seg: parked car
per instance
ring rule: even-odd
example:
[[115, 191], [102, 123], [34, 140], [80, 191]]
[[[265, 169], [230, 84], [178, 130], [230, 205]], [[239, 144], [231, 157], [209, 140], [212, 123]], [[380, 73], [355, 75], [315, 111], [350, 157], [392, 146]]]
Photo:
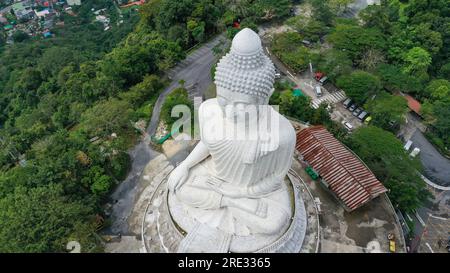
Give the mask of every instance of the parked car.
[[351, 104], [348, 109], [351, 113], [352, 112], [358, 107], [356, 104]]
[[364, 121], [364, 120], [368, 115], [369, 114], [365, 111], [363, 111], [358, 115], [358, 119], [362, 121]]
[[321, 97], [322, 95], [322, 93], [321, 86], [317, 85], [316, 87], [315, 85], [315, 90], [317, 97]]
[[343, 102], [343, 106], [346, 108], [347, 108], [351, 105], [352, 101], [350, 98], [348, 98]]
[[355, 109], [352, 114], [357, 117], [358, 117], [358, 115], [364, 110], [360, 107], [359, 107]]
[[353, 130], [353, 126], [348, 122], [344, 120], [343, 122], [342, 120], [342, 123], [344, 126], [348, 131], [352, 131]]
[[317, 71], [314, 76], [314, 78], [318, 81], [320, 81], [321, 78], [325, 76], [325, 74], [319, 71]]
[[372, 119], [372, 118], [373, 117], [369, 116], [364, 120], [364, 124], [368, 125]]
[[322, 77], [319, 81], [320, 85], [324, 85], [328, 78], [329, 77], [326, 76]]
[[309, 47], [307, 46], [311, 46], [312, 43], [308, 40], [302, 40], [302, 42], [305, 46]]

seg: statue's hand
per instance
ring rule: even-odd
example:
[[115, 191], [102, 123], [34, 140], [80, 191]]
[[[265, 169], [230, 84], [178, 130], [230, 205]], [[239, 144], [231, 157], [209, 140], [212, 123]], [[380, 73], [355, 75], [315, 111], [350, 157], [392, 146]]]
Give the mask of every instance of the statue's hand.
[[180, 188], [186, 181], [188, 176], [189, 171], [188, 167], [182, 164], [181, 164], [173, 170], [169, 177], [168, 181], [168, 185], [169, 191], [174, 192]]

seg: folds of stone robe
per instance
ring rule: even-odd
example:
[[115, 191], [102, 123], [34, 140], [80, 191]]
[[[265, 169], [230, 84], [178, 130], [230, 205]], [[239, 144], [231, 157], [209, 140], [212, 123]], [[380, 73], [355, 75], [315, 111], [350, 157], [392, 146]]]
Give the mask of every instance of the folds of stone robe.
[[[279, 231], [291, 216], [291, 205], [289, 193], [284, 183], [284, 179], [291, 165], [295, 140], [295, 133], [289, 122], [283, 117], [276, 113], [279, 117], [279, 128], [277, 140], [277, 149], [267, 153], [257, 153], [260, 146], [256, 140], [236, 140], [224, 138], [212, 138], [207, 135], [215, 133], [204, 128], [206, 122], [219, 122], [221, 121], [206, 109], [201, 107], [199, 112], [201, 133], [201, 139], [208, 148], [211, 156], [190, 170], [187, 182], [177, 191], [177, 197], [184, 205], [186, 216], [191, 217], [200, 222], [228, 233], [243, 236], [254, 234], [271, 234]], [[233, 202], [238, 202], [240, 206], [220, 206], [225, 195]], [[235, 189], [241, 194], [228, 196], [220, 191], [221, 186], [231, 192]], [[256, 199], [258, 204], [256, 210], [252, 211], [250, 204], [254, 204]], [[213, 100], [205, 101], [205, 105], [217, 103]], [[252, 159], [256, 153], [257, 159], [249, 161], [249, 154]], [[213, 183], [217, 188], [211, 187]], [[249, 209], [245, 208], [249, 203]]]

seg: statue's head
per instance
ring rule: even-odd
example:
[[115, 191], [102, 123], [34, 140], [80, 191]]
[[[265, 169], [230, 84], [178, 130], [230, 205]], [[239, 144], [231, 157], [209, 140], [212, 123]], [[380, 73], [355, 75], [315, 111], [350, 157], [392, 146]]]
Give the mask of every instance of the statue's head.
[[233, 109], [233, 115], [239, 115], [239, 112], [245, 112], [245, 108], [249, 105], [263, 105], [268, 104], [269, 99], [273, 91], [273, 86], [275, 75], [275, 69], [273, 64], [269, 58], [264, 54], [259, 36], [249, 28], [245, 28], [236, 34], [232, 42], [231, 50], [220, 60], [217, 66], [215, 76], [215, 82], [217, 89], [217, 99], [220, 106], [224, 108]]

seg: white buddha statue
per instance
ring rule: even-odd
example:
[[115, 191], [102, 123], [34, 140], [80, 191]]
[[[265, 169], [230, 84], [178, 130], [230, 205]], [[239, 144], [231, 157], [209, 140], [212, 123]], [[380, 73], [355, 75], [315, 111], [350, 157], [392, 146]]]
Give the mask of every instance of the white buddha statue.
[[291, 165], [296, 139], [294, 130], [289, 121], [267, 104], [273, 91], [274, 76], [275, 70], [272, 62], [263, 52], [259, 35], [247, 28], [239, 32], [233, 40], [231, 50], [218, 63], [215, 76], [215, 82], [217, 89], [217, 98], [207, 100], [200, 105], [199, 112], [200, 141], [191, 153], [169, 176], [168, 185], [170, 193], [176, 202], [183, 207], [183, 216], [233, 236], [247, 236], [255, 234], [277, 234], [289, 221], [292, 215], [292, 199], [284, 180]]

